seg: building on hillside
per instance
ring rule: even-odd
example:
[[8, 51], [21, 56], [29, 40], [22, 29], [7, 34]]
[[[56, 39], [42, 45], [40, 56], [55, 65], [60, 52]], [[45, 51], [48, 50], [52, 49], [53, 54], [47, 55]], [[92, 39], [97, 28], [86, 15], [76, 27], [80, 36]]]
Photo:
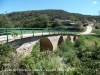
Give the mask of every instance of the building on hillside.
[[70, 20], [61, 20], [61, 24], [65, 25], [70, 24]]
[[71, 25], [75, 25], [77, 23], [70, 23]]

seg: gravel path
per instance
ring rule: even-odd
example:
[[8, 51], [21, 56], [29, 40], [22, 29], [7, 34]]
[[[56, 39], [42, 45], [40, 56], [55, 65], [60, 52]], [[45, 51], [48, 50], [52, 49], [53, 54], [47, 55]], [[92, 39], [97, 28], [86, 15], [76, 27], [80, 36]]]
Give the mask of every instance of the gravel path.
[[92, 32], [92, 28], [93, 24], [89, 24], [87, 27], [86, 31], [80, 34], [94, 34], [90, 32]]
[[92, 27], [91, 26], [87, 26], [87, 30], [84, 32], [80, 34], [87, 34], [91, 33], [92, 29]]

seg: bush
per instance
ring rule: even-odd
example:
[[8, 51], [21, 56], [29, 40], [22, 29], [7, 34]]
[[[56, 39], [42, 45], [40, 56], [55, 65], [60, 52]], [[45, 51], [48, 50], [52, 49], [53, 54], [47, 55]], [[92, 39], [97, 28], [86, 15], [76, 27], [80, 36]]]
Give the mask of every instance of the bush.
[[97, 23], [94, 25], [95, 29], [100, 29], [100, 23]]
[[13, 53], [16, 49], [17, 48], [8, 44], [0, 44], [0, 70], [4, 70], [7, 66], [8, 65], [10, 64], [10, 60], [13, 54]]
[[[22, 60], [19, 67], [22, 69], [32, 70], [31, 73], [33, 75], [37, 74], [38, 75], [44, 74], [47, 75], [57, 74], [60, 72], [57, 70], [62, 69], [63, 71], [64, 67], [62, 67], [66, 64], [62, 63], [62, 59], [58, 56], [54, 54], [54, 52], [47, 51], [45, 52], [40, 52], [39, 47], [40, 43], [39, 45], [39, 42], [37, 43], [36, 44], [33, 48], [32, 52], [30, 56], [25, 56], [27, 57], [22, 58]], [[23, 74], [23, 73], [24, 72], [20, 73]], [[26, 72], [24, 73], [29, 73], [27, 72]]]
[[85, 44], [85, 40], [84, 36], [80, 36], [75, 42], [75, 47], [79, 48], [80, 46], [84, 46]]
[[91, 32], [98, 34], [100, 34], [100, 29], [95, 29]]
[[[99, 38], [100, 36], [80, 36], [73, 44], [70, 40], [66, 40], [60, 45], [59, 46], [57, 50], [58, 51], [53, 52], [49, 51], [40, 52], [39, 47], [40, 49], [40, 44], [38, 41], [36, 44], [33, 48], [31, 55], [24, 57], [23, 56], [19, 64], [18, 63], [16, 68], [15, 66], [17, 65], [12, 62], [12, 63], [10, 62], [12, 64], [13, 64], [13, 69], [19, 68], [20, 69], [27, 70], [25, 71], [17, 71], [10, 73], [12, 72], [5, 72], [4, 74], [12, 75], [10, 74], [19, 75], [30, 75], [28, 74], [37, 75], [64, 75], [62, 74], [67, 75], [100, 75], [100, 68], [99, 70], [100, 66], [100, 61], [99, 63], [100, 57], [100, 44], [99, 42], [100, 38]], [[5, 45], [0, 45], [0, 48], [4, 50], [5, 53], [2, 52], [4, 51], [0, 51], [1, 53], [0, 63], [1, 65], [0, 64], [0, 69], [5, 70], [5, 66], [9, 65], [9, 64], [10, 58], [9, 54], [10, 54], [8, 50], [9, 50], [10, 48], [12, 52], [15, 49], [11, 47], [13, 46]], [[86, 39], [88, 41], [94, 41], [94, 45], [89, 45], [86, 43]], [[8, 49], [7, 52], [6, 53], [6, 49]], [[8, 55], [7, 54], [8, 51]], [[62, 71], [59, 71], [60, 70]]]

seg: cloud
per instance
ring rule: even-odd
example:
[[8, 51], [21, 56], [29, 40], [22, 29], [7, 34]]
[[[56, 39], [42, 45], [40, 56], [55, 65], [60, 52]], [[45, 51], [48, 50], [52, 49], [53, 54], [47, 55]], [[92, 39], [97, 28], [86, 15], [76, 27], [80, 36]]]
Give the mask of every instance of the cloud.
[[95, 1], [94, 0], [93, 4], [97, 4], [99, 2]]

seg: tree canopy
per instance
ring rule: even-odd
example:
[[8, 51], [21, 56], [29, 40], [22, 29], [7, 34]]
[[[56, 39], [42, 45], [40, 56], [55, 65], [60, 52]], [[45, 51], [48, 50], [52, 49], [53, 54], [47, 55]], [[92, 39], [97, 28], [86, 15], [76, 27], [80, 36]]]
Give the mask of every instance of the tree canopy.
[[100, 22], [100, 16], [83, 15], [82, 14], [74, 13], [70, 13], [66, 11], [62, 10], [52, 10], [48, 9], [50, 10], [33, 10], [29, 11], [15, 12], [4, 14], [6, 15], [0, 14], [0, 21], [1, 25], [3, 25], [7, 24], [7, 25], [2, 27], [7, 27], [7, 26], [9, 27], [8, 25], [10, 24], [10, 28], [12, 25], [12, 23], [14, 27], [23, 27], [27, 28], [32, 27], [32, 28], [37, 27], [43, 27], [41, 28], [46, 27], [47, 27], [51, 24], [52, 26], [55, 21], [55, 19], [66, 20], [71, 20], [72, 22], [79, 21], [84, 22], [89, 21], [93, 21]]
[[13, 27], [13, 25], [10, 20], [6, 15], [0, 15], [0, 28], [8, 28]]

